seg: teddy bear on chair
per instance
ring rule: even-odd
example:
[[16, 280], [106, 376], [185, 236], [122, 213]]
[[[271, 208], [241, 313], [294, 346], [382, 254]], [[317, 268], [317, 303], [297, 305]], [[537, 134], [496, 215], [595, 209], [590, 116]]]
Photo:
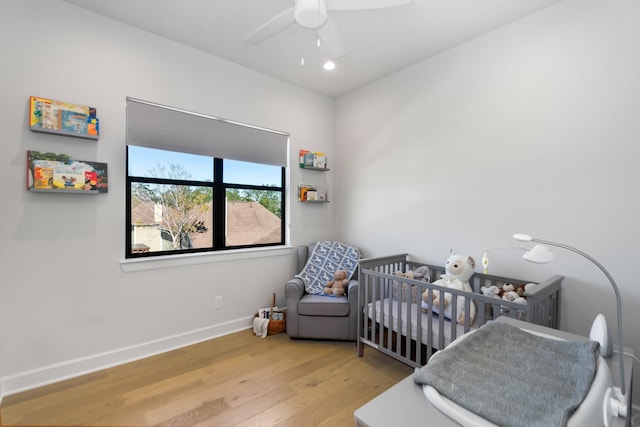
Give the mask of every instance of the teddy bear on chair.
[[326, 284], [323, 290], [324, 294], [338, 296], [343, 296], [346, 292], [349, 283], [348, 274], [346, 270], [337, 270], [334, 274], [334, 278]]
[[[474, 259], [470, 256], [457, 255], [452, 252], [446, 262], [445, 269], [446, 274], [441, 275], [442, 278], [432, 283], [437, 285], [467, 292], [473, 292], [469, 280], [474, 273], [475, 263]], [[445, 309], [444, 316], [450, 319], [454, 319], [460, 324], [464, 324], [465, 320], [468, 314], [470, 323], [474, 322], [476, 309], [474, 301], [470, 301], [469, 309], [469, 313], [466, 313], [465, 306], [465, 297], [457, 296], [456, 310], [455, 317], [451, 312], [451, 306], [452, 294], [444, 291], [442, 296], [438, 290], [433, 290], [433, 301], [429, 301], [428, 291], [425, 291], [422, 296], [423, 302], [422, 304], [423, 308], [428, 308], [430, 304], [433, 311], [437, 313], [440, 306], [440, 299], [443, 298], [443, 304]]]

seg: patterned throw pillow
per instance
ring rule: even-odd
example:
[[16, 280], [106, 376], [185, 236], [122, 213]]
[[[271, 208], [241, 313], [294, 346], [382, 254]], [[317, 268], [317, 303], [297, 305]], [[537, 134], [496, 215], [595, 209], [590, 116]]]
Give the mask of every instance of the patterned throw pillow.
[[334, 277], [334, 273], [338, 270], [347, 270], [347, 278], [351, 279], [358, 265], [360, 257], [360, 253], [357, 248], [338, 242], [322, 241], [317, 243], [303, 270], [296, 277], [302, 279], [305, 285], [305, 292], [312, 294], [322, 294], [325, 286]]

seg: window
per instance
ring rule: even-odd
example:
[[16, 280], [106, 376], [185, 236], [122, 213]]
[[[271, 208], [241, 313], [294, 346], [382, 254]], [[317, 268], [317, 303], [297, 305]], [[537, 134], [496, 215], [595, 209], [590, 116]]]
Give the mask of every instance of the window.
[[[127, 98], [127, 127], [126, 258], [132, 258], [285, 244], [285, 176], [288, 153], [288, 135], [255, 128]], [[190, 127], [186, 132], [176, 132], [175, 126], [186, 126], [185, 119]]]

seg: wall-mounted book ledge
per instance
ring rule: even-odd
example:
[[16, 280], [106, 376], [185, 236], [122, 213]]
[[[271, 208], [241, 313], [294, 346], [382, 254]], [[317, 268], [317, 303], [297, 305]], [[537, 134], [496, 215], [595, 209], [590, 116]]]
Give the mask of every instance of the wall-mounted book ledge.
[[30, 96], [30, 129], [35, 132], [40, 132], [82, 138], [96, 140], [99, 138], [99, 120], [96, 115], [96, 109], [89, 106], [64, 102], [43, 98]]
[[300, 168], [311, 170], [322, 171], [328, 171], [329, 169], [327, 166], [327, 159], [324, 153], [318, 152], [312, 152], [308, 150], [304, 150], [300, 149], [299, 152], [300, 164]]
[[27, 151], [27, 190], [36, 192], [90, 194], [108, 193], [108, 171], [106, 163], [76, 160], [65, 154], [45, 153], [37, 151]]

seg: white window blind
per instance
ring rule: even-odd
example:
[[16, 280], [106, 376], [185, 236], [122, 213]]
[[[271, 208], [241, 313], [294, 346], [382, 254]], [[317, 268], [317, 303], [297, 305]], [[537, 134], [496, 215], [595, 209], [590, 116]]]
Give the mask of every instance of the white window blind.
[[289, 137], [287, 133], [261, 128], [227, 120], [127, 97], [127, 105], [126, 144], [230, 159], [287, 167]]

